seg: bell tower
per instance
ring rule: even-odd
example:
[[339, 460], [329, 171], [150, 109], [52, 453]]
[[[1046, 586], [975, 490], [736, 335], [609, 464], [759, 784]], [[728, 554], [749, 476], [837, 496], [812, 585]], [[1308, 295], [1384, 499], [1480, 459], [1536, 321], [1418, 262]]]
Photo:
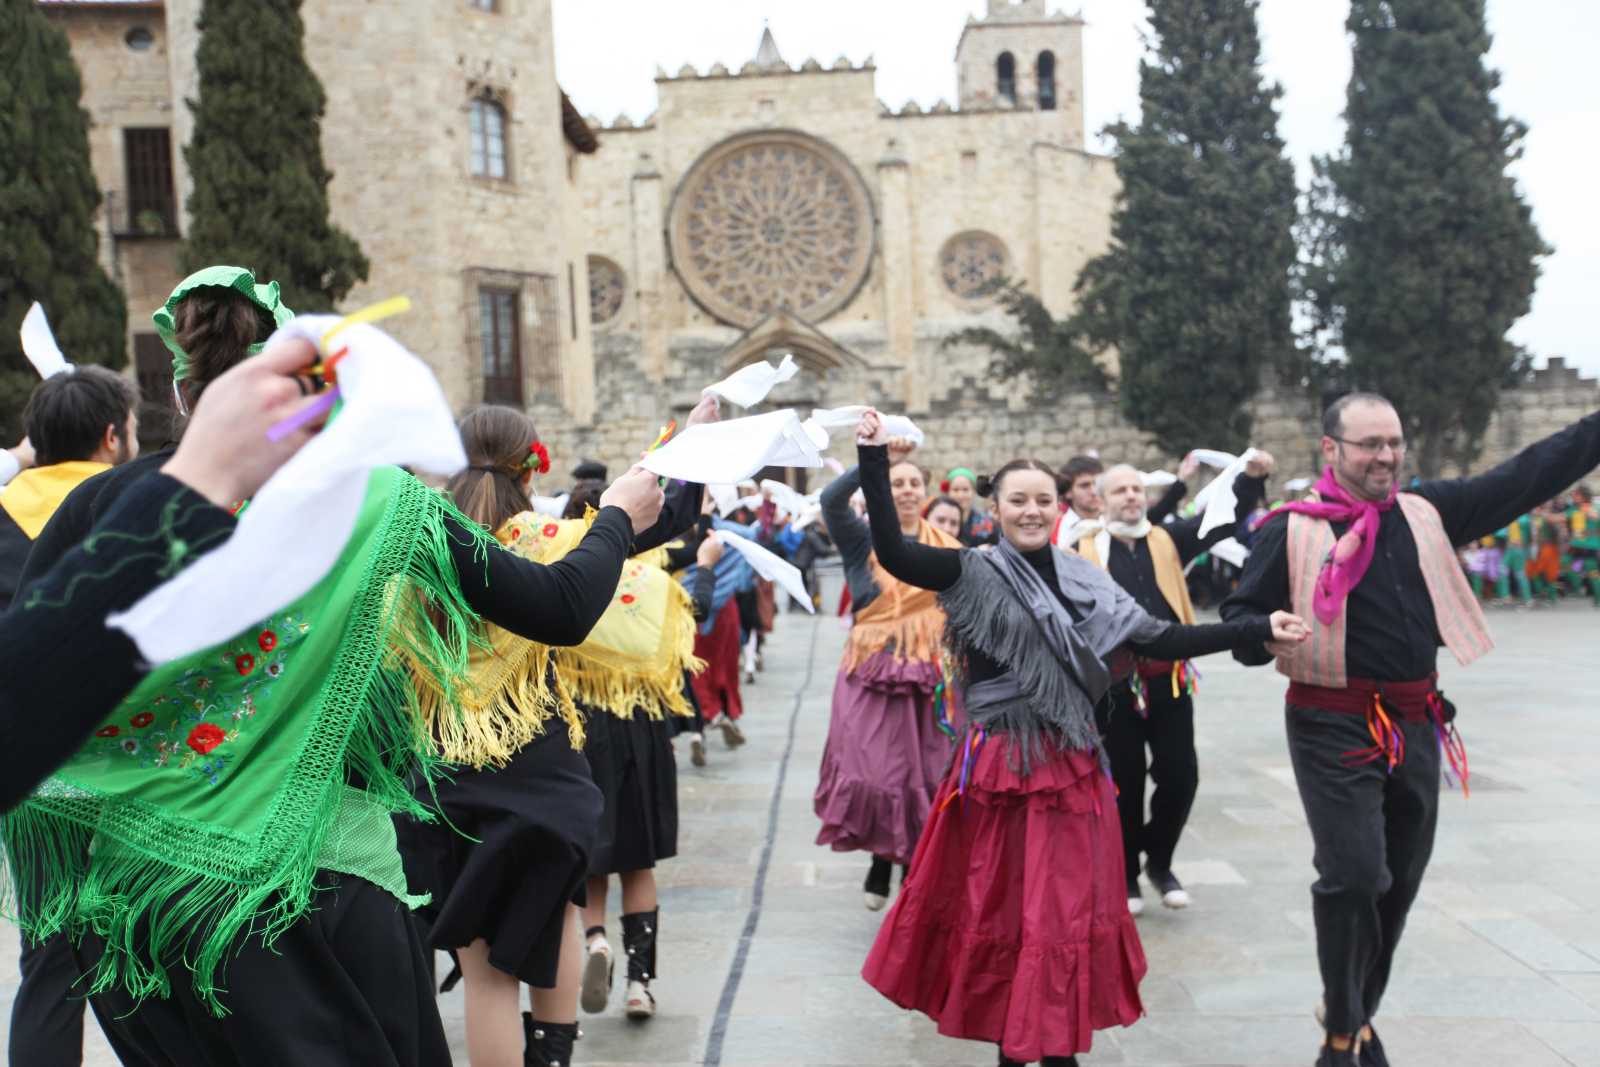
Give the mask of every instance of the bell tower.
[[1037, 112], [1041, 138], [1078, 149], [1084, 146], [1082, 29], [1082, 16], [1048, 12], [1045, 0], [988, 0], [984, 18], [969, 17], [956, 49], [959, 107], [974, 110], [1004, 109]]

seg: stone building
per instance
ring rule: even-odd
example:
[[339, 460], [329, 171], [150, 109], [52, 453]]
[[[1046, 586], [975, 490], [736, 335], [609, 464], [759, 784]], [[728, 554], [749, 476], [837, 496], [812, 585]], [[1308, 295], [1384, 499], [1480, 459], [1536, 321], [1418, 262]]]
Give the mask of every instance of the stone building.
[[[1079, 394], [1045, 409], [1030, 402], [1022, 383], [992, 381], [988, 352], [944, 343], [964, 326], [1010, 324], [985, 294], [985, 283], [1004, 275], [1025, 283], [1058, 317], [1070, 311], [1079, 269], [1106, 245], [1117, 183], [1110, 158], [1085, 150], [1082, 18], [1048, 11], [1045, 0], [985, 0], [984, 14], [952, 28], [958, 100], [894, 110], [878, 99], [873, 59], [787, 62], [770, 31], [745, 63], [656, 73], [657, 110], [642, 122], [584, 120], [556, 83], [550, 0], [396, 0], [378, 5], [315, 0], [302, 5], [308, 58], [327, 92], [323, 137], [333, 218], [360, 242], [373, 267], [348, 307], [405, 293], [417, 310], [385, 325], [433, 365], [456, 407], [495, 400], [533, 412], [562, 472], [581, 454], [621, 467], [718, 377], [750, 360], [792, 352], [805, 371], [772, 399], [802, 409], [864, 402], [911, 415], [928, 431], [927, 466], [991, 466], [1022, 453], [1056, 463], [1085, 448], [1148, 466], [1166, 459], [1118, 414], [1113, 396]], [[130, 301], [130, 350], [148, 399], [167, 398], [167, 359], [148, 318], [178, 280], [177, 248], [190, 181], [181, 150], [191, 131], [200, 0], [38, 0], [68, 35], [83, 74], [93, 165], [105, 193], [102, 251]], [[1528, 389], [1510, 395], [1488, 438], [1489, 459], [1593, 409], [1600, 387], [1553, 362]], [[1277, 453], [1285, 477], [1313, 467], [1316, 418], [1307, 399], [1269, 387], [1254, 401], [1259, 443]]]

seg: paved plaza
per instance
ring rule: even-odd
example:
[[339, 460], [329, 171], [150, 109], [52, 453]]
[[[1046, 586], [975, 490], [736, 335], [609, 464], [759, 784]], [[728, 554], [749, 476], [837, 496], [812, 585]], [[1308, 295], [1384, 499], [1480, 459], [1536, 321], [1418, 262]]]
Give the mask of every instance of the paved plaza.
[[[748, 746], [732, 753], [715, 743], [706, 769], [680, 764], [681, 856], [661, 867], [660, 1016], [642, 1026], [621, 1019], [619, 989], [606, 1016], [585, 1016], [579, 1065], [991, 1065], [994, 1048], [941, 1038], [927, 1020], [896, 1009], [859, 980], [859, 969], [881, 918], [861, 906], [865, 858], [817, 848], [811, 803], [844, 632], [835, 618], [784, 614], [767, 656], [767, 670], [746, 693]], [[1491, 613], [1498, 651], [1468, 672], [1446, 666], [1444, 688], [1460, 707], [1474, 775], [1471, 799], [1445, 797], [1433, 864], [1401, 950], [1380, 1028], [1396, 1067], [1600, 1067], [1600, 923], [1589, 906], [1600, 894], [1600, 611], [1572, 603], [1553, 610]], [[1311, 1014], [1319, 993], [1310, 918], [1310, 848], [1283, 743], [1280, 676], [1215, 656], [1205, 660], [1199, 702], [1200, 796], [1174, 868], [1196, 897], [1185, 913], [1152, 907], [1139, 922], [1151, 969], [1142, 989], [1149, 1016], [1132, 1028], [1100, 1034], [1085, 1065], [1310, 1065], [1319, 1033]], [[15, 984], [15, 936], [6, 930], [0, 950], [6, 1013]], [[464, 1065], [460, 991], [441, 1000], [447, 1027]], [[114, 1064], [91, 1020], [87, 1064]]]

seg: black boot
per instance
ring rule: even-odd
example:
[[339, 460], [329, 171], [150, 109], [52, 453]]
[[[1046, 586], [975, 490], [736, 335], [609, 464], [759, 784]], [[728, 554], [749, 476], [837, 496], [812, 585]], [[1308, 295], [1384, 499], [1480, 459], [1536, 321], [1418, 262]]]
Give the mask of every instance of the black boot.
[[887, 902], [890, 894], [893, 865], [889, 860], [878, 856], [873, 856], [869, 870], [863, 884], [865, 903], [868, 910], [873, 911], [881, 910]]
[[648, 912], [621, 915], [624, 948], [627, 956], [627, 997], [625, 1010], [630, 1019], [649, 1019], [655, 1013], [655, 1001], [648, 984], [656, 977], [656, 948], [659, 908]]
[[1042, 1067], [1078, 1067], [1078, 1062], [1075, 1056], [1046, 1056], [1040, 1062]]
[[529, 1012], [522, 1012], [526, 1039], [524, 1062], [526, 1067], [571, 1067], [574, 1044], [578, 1035], [577, 1023], [548, 1023], [535, 1020]]

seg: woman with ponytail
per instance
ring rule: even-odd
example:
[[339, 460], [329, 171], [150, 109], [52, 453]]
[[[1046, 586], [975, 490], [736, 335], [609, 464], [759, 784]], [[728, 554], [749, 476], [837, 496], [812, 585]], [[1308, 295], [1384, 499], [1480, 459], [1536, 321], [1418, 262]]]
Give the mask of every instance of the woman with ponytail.
[[[24, 926], [35, 939], [61, 933], [76, 943], [91, 1003], [123, 1061], [256, 1067], [344, 1065], [357, 1048], [363, 1061], [413, 1067], [450, 1062], [424, 949], [405, 910], [421, 902], [408, 885], [395, 837], [395, 814], [429, 817], [415, 783], [439, 780], [440, 758], [428, 736], [508, 741], [491, 730], [476, 733], [421, 716], [417, 689], [465, 695], [487, 622], [523, 639], [553, 645], [582, 642], [607, 607], [637, 533], [647, 540], [663, 500], [654, 476], [636, 472], [613, 484], [584, 543], [558, 564], [546, 567], [508, 552], [445, 497], [396, 467], [375, 468], [338, 564], [291, 605], [211, 647], [152, 669], [53, 778], [3, 820], [7, 857], [19, 869], [41, 872], [17, 902]], [[184, 407], [202, 411], [212, 381], [260, 351], [274, 327], [289, 319], [274, 284], [259, 284], [244, 268], [215, 266], [185, 279], [154, 320], [173, 357], [175, 386]], [[84, 539], [101, 516], [173, 453], [164, 450], [91, 478], [71, 494], [29, 559], [40, 574]], [[166, 546], [174, 566], [194, 547], [175, 541]]]
[[[860, 469], [849, 469], [820, 494], [823, 519], [842, 560], [853, 607], [853, 622], [834, 689], [830, 721], [813, 808], [822, 824], [816, 841], [839, 851], [866, 851], [872, 858], [863, 887], [866, 908], [880, 911], [891, 893], [892, 864], [908, 865], [950, 755], [954, 729], [942, 715], [940, 641], [945, 619], [932, 594], [899, 581], [879, 564], [873, 552], [873, 534], [848, 503], [861, 482]], [[961, 545], [955, 537], [932, 526], [921, 516], [927, 494], [921, 470], [907, 458], [913, 447], [898, 440], [890, 444], [893, 511], [872, 520], [886, 524], [884, 535], [953, 550]]]
[[902, 891], [885, 920], [863, 970], [863, 978], [898, 1005], [927, 1013], [947, 1036], [996, 1043], [1001, 1066], [1042, 1061], [1048, 1067], [1070, 1067], [1090, 1047], [1094, 1030], [1134, 1023], [1143, 1012], [1137, 987], [1147, 967], [1125, 896], [1120, 826], [1092, 710], [1135, 653], [1177, 659], [1274, 640], [1300, 642], [1307, 632], [1299, 619], [1284, 612], [1199, 627], [1156, 621], [1098, 567], [1050, 545], [1051, 526], [1058, 512], [1055, 479], [1047, 467], [1033, 459], [1009, 462], [993, 477], [1001, 539], [993, 548], [952, 548], [909, 539], [899, 527], [899, 496], [892, 487], [894, 455], [877, 412], [867, 411], [858, 429], [861, 478], [877, 565], [907, 587], [936, 592], [964, 723], [956, 755], [940, 786]]

